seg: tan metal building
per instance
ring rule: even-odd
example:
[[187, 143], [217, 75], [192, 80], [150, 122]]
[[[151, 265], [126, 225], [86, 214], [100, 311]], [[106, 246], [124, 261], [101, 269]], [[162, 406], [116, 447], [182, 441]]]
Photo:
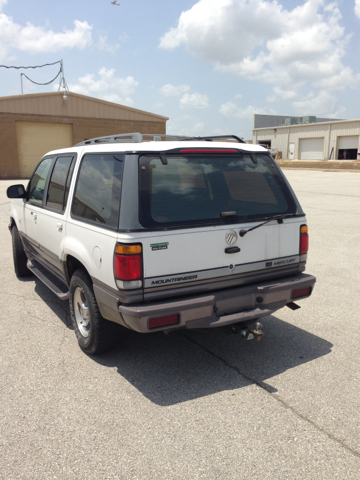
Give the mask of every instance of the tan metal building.
[[279, 150], [282, 154], [282, 159], [297, 160], [351, 160], [360, 159], [360, 120], [339, 120], [337, 121], [332, 121], [303, 124], [274, 126], [270, 127], [253, 129], [253, 143], [264, 144]]
[[52, 92], [50, 93], [30, 94], [4, 97], [0, 97], [0, 178], [24, 178], [29, 177], [42, 156], [50, 150], [69, 147], [86, 139], [108, 135], [135, 132], [154, 134], [166, 134], [166, 117], [71, 92], [66, 93], [68, 98], [64, 98], [63, 92]]

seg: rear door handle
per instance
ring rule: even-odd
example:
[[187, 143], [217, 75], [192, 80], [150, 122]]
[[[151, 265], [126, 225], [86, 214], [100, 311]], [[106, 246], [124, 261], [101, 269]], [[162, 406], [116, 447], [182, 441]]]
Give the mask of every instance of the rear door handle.
[[35, 212], [31, 212], [31, 216], [32, 215], [34, 220], [38, 219], [37, 218], [37, 213]]
[[63, 228], [63, 224], [61, 222], [57, 222], [57, 228], [59, 232], [62, 232]]

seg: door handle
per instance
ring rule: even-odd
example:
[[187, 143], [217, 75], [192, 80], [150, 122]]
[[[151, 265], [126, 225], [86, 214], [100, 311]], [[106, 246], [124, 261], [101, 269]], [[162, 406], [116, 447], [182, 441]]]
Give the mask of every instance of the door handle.
[[59, 232], [62, 232], [63, 228], [63, 224], [60, 222], [57, 223], [57, 228]]
[[32, 215], [34, 220], [36, 221], [37, 217], [37, 213], [35, 212], [31, 212], [31, 216]]

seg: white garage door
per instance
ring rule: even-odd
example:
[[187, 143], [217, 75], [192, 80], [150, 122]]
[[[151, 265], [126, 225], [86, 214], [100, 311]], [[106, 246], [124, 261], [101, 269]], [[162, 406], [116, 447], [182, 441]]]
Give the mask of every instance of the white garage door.
[[317, 138], [313, 139], [300, 139], [300, 160], [324, 160], [324, 155], [323, 151], [324, 149], [324, 138]]
[[19, 168], [20, 176], [24, 178], [30, 177], [35, 167], [42, 157], [48, 152], [55, 149], [71, 147], [73, 145], [72, 136], [72, 124], [31, 122], [16, 122], [17, 143]]
[[338, 137], [338, 149], [358, 149], [359, 143], [359, 136], [345, 136], [341, 137]]

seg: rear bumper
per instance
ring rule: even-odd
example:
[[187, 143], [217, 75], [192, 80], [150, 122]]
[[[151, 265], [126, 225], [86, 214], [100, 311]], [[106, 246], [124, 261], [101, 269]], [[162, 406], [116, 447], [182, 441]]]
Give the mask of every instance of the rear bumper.
[[[244, 322], [250, 323], [257, 319], [271, 314], [293, 301], [292, 296], [292, 291], [309, 287], [311, 288], [310, 294], [300, 298], [309, 298], [316, 281], [314, 275], [300, 274], [295, 276], [234, 288], [219, 291], [209, 294], [169, 301], [135, 305], [120, 305], [119, 310], [125, 325], [131, 329], [143, 333], [167, 329], [186, 328], [190, 329], [199, 328], [216, 328], [232, 324]], [[149, 319], [175, 314], [179, 315], [179, 323], [171, 326], [149, 329]]]

